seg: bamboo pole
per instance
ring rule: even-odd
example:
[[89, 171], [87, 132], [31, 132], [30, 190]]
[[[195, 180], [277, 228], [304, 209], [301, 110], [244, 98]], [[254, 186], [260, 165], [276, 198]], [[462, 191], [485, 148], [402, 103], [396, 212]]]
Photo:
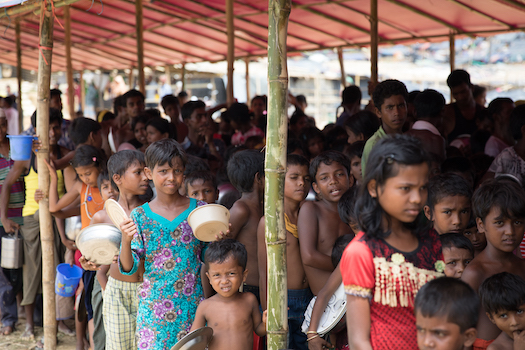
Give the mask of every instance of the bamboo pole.
[[142, 0], [135, 0], [136, 16], [136, 29], [137, 51], [137, 57], [138, 79], [139, 90], [145, 95], [145, 86], [144, 63], [144, 50], [143, 27], [143, 9]]
[[75, 119], [75, 113], [74, 102], [75, 90], [73, 80], [73, 72], [71, 50], [71, 26], [70, 5], [64, 7], [64, 20], [65, 42], [66, 69], [67, 85], [68, 85], [67, 96], [69, 114], [71, 120]]
[[371, 80], [374, 84], [378, 82], [378, 7], [377, 9], [378, 4], [377, 0], [371, 0], [370, 4], [371, 8], [370, 17], [370, 29], [371, 43], [370, 47], [371, 57]]
[[453, 32], [451, 31], [449, 35], [449, 53], [450, 69], [451, 73], [454, 69], [455, 71], [455, 36]]
[[80, 110], [84, 112], [85, 110], [85, 83], [83, 77], [83, 70], [82, 68], [79, 72], [80, 77], [80, 95], [79, 100]]
[[265, 166], [265, 232], [267, 245], [268, 279], [268, 321], [267, 325], [268, 333], [268, 350], [286, 349], [287, 345], [288, 320], [287, 309], [287, 281], [286, 258], [286, 232], [284, 226], [284, 180], [286, 169], [287, 119], [287, 97], [288, 89], [287, 54], [287, 30], [288, 20], [291, 10], [291, 0], [269, 0], [268, 51], [268, 83], [269, 89], [267, 139]]
[[15, 23], [16, 39], [16, 46], [17, 66], [16, 73], [17, 71], [18, 90], [17, 105], [18, 115], [19, 131], [22, 132], [23, 128], [23, 120], [22, 95], [22, 60], [21, 37], [21, 32], [20, 19], [17, 18]]
[[246, 88], [247, 104], [249, 108], [250, 106], [251, 101], [250, 96], [250, 82], [249, 67], [250, 59], [251, 58], [247, 57], [245, 59], [245, 72]]
[[185, 64], [183, 61], [181, 69], [181, 80], [182, 84], [181, 91], [185, 91], [186, 87], [186, 73]]
[[49, 210], [48, 194], [49, 190], [49, 172], [44, 160], [49, 159], [49, 121], [49, 104], [53, 38], [53, 29], [54, 17], [51, 10], [45, 6], [42, 0], [41, 5], [40, 26], [39, 30], [41, 53], [39, 60], [37, 98], [37, 120], [36, 131], [42, 143], [42, 147], [37, 154], [38, 168], [38, 187], [44, 191], [44, 199], [39, 202], [39, 215], [42, 256], [42, 277], [44, 328], [44, 350], [56, 349], [56, 319], [54, 283], [55, 275], [54, 238], [52, 220]]
[[234, 23], [233, 4], [233, 0], [226, 0], [226, 10], [227, 40], [228, 44], [227, 55], [227, 103], [228, 108], [234, 101], [233, 84], [234, 57]]
[[[39, 15], [41, 14], [40, 8], [42, 0], [29, 0], [19, 5], [10, 7], [5, 9], [4, 11], [0, 12], [0, 19], [4, 17], [15, 18], [22, 16], [30, 12], [34, 12], [34, 14]], [[58, 0], [53, 3], [55, 8], [62, 7], [76, 2], [81, 0]]]
[[343, 55], [342, 48], [337, 48], [338, 57], [340, 66], [341, 76], [341, 82], [343, 89], [346, 87], [346, 75], [345, 73]]
[[128, 75], [129, 83], [129, 88], [130, 90], [133, 89], [134, 84], [133, 83], [134, 78], [133, 71], [133, 66], [130, 67], [129, 77]]

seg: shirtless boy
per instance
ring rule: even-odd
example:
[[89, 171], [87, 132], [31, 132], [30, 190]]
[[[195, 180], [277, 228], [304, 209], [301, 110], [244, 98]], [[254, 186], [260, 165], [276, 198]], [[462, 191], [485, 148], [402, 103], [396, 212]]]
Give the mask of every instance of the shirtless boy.
[[301, 256], [305, 271], [313, 294], [317, 295], [327, 281], [334, 268], [331, 259], [331, 252], [337, 238], [345, 234], [354, 234], [350, 227], [345, 224], [340, 218], [337, 205], [340, 198], [350, 187], [349, 175], [350, 169], [350, 163], [347, 157], [340, 152], [329, 151], [322, 153], [311, 161], [310, 168], [310, 175], [312, 179], [314, 191], [321, 196], [321, 200], [316, 202], [305, 202], [301, 208], [298, 219], [298, 228]]
[[267, 311], [263, 312], [262, 319], [257, 300], [253, 294], [239, 292], [239, 288], [248, 275], [247, 265], [247, 251], [241, 243], [231, 239], [226, 239], [211, 243], [205, 253], [204, 260], [208, 271], [206, 273], [213, 288], [217, 294], [201, 302], [197, 309], [191, 331], [206, 326], [213, 328], [213, 337], [208, 346], [208, 350], [242, 350], [251, 349], [253, 345], [253, 333], [262, 336], [266, 335], [266, 320]]
[[[486, 248], [476, 256], [463, 272], [462, 279], [477, 291], [484, 280], [493, 275], [503, 272], [509, 272], [525, 278], [525, 261], [519, 258], [513, 253], [522, 240], [525, 230], [525, 192], [518, 184], [504, 179], [496, 179], [485, 182], [473, 195], [473, 209], [479, 231], [485, 233], [487, 244]], [[477, 326], [478, 336], [473, 349], [485, 349], [502, 332], [490, 320], [486, 314], [486, 310], [482, 308]]]
[[[286, 235], [287, 275], [288, 301], [288, 317], [289, 339], [288, 349], [307, 349], [306, 335], [300, 330], [304, 319], [304, 313], [312, 296], [301, 259], [297, 229], [297, 226], [300, 204], [307, 196], [311, 182], [308, 168], [309, 164], [306, 158], [295, 154], [290, 154], [287, 158], [287, 168], [284, 187], [284, 204]], [[267, 263], [265, 233], [265, 221], [263, 216], [260, 221], [257, 233], [258, 245], [258, 254], [261, 302], [262, 309], [267, 310]]]
[[254, 294], [259, 302], [259, 273], [257, 257], [258, 252], [257, 245], [257, 228], [263, 213], [264, 169], [264, 157], [261, 152], [253, 150], [244, 150], [234, 154], [229, 161], [227, 167], [228, 176], [232, 184], [241, 194], [241, 198], [235, 202], [230, 211], [230, 224], [231, 224], [229, 237], [237, 240], [245, 246], [248, 253], [247, 269], [251, 272], [246, 278], [243, 290]]

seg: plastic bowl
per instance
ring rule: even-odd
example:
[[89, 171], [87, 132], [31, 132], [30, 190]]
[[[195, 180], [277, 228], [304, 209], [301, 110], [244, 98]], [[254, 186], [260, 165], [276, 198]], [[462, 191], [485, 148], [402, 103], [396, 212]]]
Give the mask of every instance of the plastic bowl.
[[192, 229], [196, 238], [202, 241], [207, 242], [214, 241], [219, 233], [220, 232], [226, 233], [229, 224], [230, 214], [229, 210], [224, 206], [217, 204], [209, 204], [207, 205], [201, 206], [193, 210], [189, 215], [187, 219], [188, 223]]

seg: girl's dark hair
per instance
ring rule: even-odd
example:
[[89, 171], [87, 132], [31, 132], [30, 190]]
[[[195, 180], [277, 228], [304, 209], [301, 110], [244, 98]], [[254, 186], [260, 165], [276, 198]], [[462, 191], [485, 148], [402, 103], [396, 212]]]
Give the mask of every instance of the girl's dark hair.
[[[387, 237], [390, 233], [390, 229], [384, 232], [381, 226], [383, 215], [386, 214], [378, 202], [377, 198], [372, 198], [368, 190], [369, 183], [374, 179], [376, 189], [384, 185], [388, 179], [397, 176], [399, 169], [399, 165], [418, 165], [426, 163], [430, 166], [428, 156], [419, 142], [416, 138], [405, 135], [395, 135], [385, 137], [377, 142], [370, 153], [366, 167], [366, 171], [364, 181], [360, 189], [355, 206], [359, 208], [358, 223], [359, 227], [370, 237], [375, 238], [382, 238]], [[427, 227], [417, 227], [418, 218], [412, 223], [404, 223], [405, 226], [413, 232], [417, 234]]]
[[307, 155], [309, 159], [311, 156], [308, 150], [308, 145], [309, 141], [318, 138], [322, 140], [324, 143], [325, 139], [323, 133], [318, 128], [314, 127], [305, 127], [300, 131], [299, 138], [303, 146], [303, 150], [306, 156]]
[[381, 125], [380, 121], [376, 114], [366, 110], [364, 110], [357, 113], [346, 119], [345, 127], [349, 129], [357, 136], [360, 134], [363, 134], [364, 140], [365, 142], [378, 130]]
[[185, 152], [183, 148], [177, 141], [168, 138], [157, 141], [148, 146], [145, 152], [145, 161], [146, 165], [149, 169], [153, 170], [156, 165], [162, 166], [167, 163], [172, 167], [172, 159], [178, 157], [182, 160], [183, 165], [185, 166], [187, 162], [187, 157]]
[[147, 121], [146, 126], [151, 126], [158, 130], [161, 134], [167, 133], [168, 134], [168, 138], [174, 138], [174, 136], [173, 129], [174, 125], [169, 123], [167, 120], [161, 117], [155, 117]]
[[98, 168], [102, 171], [106, 169], [106, 163], [107, 161], [105, 155], [101, 151], [90, 145], [82, 145], [76, 148], [74, 156], [70, 164], [75, 168], [82, 166], [88, 166], [92, 165]]
[[118, 188], [114, 186], [113, 187], [113, 182], [114, 181], [110, 180], [109, 174], [107, 170], [105, 170], [100, 172], [97, 178], [97, 185], [100, 190], [101, 186], [101, 185], [104, 180], [110, 181], [110, 185], [115, 189], [118, 191]]
[[486, 312], [490, 314], [506, 311], [517, 311], [525, 302], [525, 281], [520, 276], [506, 272], [502, 272], [494, 275], [486, 279], [479, 288], [478, 292], [481, 299], [481, 303]]
[[135, 128], [138, 123], [143, 123], [145, 126], [150, 118], [149, 116], [142, 114], [137, 117], [133, 118], [131, 122], [131, 129], [134, 133], [135, 129]]

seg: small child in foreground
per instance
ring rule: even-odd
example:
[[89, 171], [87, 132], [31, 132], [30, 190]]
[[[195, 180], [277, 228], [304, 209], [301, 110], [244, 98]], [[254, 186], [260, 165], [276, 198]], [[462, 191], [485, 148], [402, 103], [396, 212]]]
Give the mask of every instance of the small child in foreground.
[[471, 214], [471, 204], [472, 190], [469, 184], [461, 176], [451, 173], [436, 175], [430, 180], [428, 188], [428, 201], [424, 208], [425, 214], [428, 220], [432, 221], [434, 230], [440, 235], [447, 233], [457, 233], [462, 234], [468, 224]]
[[432, 349], [437, 350], [461, 350], [470, 348], [476, 339], [477, 334], [476, 327], [479, 311], [479, 300], [474, 290], [465, 283], [459, 280], [448, 277], [443, 277], [431, 281], [424, 285], [417, 294], [415, 300], [415, 308], [418, 346], [420, 350]]
[[460, 279], [465, 267], [474, 259], [474, 249], [470, 241], [462, 235], [455, 233], [448, 233], [440, 236], [440, 238], [442, 245], [442, 249], [445, 266], [445, 271], [444, 269], [445, 276]]
[[502, 332], [486, 350], [510, 350], [525, 349], [525, 280], [516, 275], [504, 272], [490, 277], [484, 281], [480, 287], [479, 292], [482, 304], [489, 318]]
[[248, 273], [246, 268], [247, 260], [247, 252], [243, 244], [231, 239], [226, 239], [211, 243], [206, 251], [204, 258], [207, 269], [206, 273], [213, 288], [218, 293], [201, 302], [197, 309], [191, 331], [206, 326], [213, 328], [213, 337], [208, 346], [209, 350], [225, 349], [230, 350], [252, 349], [254, 332], [261, 337], [266, 335], [266, 327], [267, 311], [263, 312], [262, 319], [259, 309], [259, 304], [255, 296], [251, 293], [239, 293], [239, 288], [246, 278]]

